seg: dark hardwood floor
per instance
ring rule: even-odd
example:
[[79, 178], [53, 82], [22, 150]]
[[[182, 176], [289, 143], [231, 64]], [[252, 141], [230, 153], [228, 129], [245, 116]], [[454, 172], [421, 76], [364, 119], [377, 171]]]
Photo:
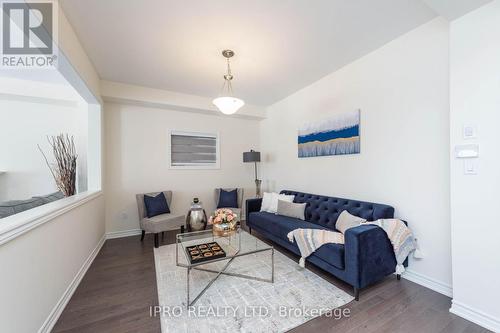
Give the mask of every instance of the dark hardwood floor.
[[[160, 319], [149, 316], [150, 306], [158, 304], [153, 251], [153, 237], [147, 234], [144, 243], [139, 242], [140, 236], [107, 240], [54, 327], [53, 332], [124, 332], [160, 333]], [[468, 333], [489, 331], [448, 312], [451, 302], [449, 298], [404, 279], [397, 281], [395, 277], [389, 277], [379, 283], [360, 292], [360, 302], [354, 301], [342, 307], [350, 310], [350, 315], [339, 320], [325, 316], [314, 319], [292, 330], [293, 333], [312, 332], [438, 332]], [[349, 286], [312, 265], [306, 267], [321, 276], [336, 286], [352, 293]], [[162, 244], [174, 243], [176, 232], [166, 233]], [[298, 257], [278, 246], [274, 247], [294, 259]]]

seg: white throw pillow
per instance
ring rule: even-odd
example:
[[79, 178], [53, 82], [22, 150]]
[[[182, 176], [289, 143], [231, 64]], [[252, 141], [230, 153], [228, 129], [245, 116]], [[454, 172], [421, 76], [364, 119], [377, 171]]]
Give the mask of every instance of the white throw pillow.
[[343, 234], [345, 234], [345, 231], [350, 228], [358, 226], [362, 223], [366, 222], [366, 219], [350, 214], [347, 210], [343, 210], [345, 211], [342, 211], [338, 218], [336, 222], [336, 229], [340, 231]]
[[276, 193], [268, 192], [264, 192], [263, 195], [260, 212], [265, 212], [269, 211], [270, 208], [272, 203], [273, 197]]
[[273, 213], [277, 213], [278, 207], [278, 201], [280, 200], [292, 203], [295, 197], [294, 195], [288, 195], [275, 193], [275, 196], [273, 196], [272, 204], [269, 211], [267, 212]]
[[271, 213], [277, 213], [278, 204], [278, 200], [281, 200], [289, 202], [293, 202], [295, 196], [293, 195], [287, 195], [275, 193], [274, 192], [272, 193], [264, 192], [260, 211], [263, 211]]

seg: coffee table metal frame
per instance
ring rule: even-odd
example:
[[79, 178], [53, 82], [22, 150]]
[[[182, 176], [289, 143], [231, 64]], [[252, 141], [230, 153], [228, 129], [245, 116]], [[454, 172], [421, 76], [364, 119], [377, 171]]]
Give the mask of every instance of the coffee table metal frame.
[[[176, 265], [187, 269], [186, 279], [187, 289], [187, 307], [192, 306], [221, 275], [225, 275], [264, 282], [274, 283], [274, 247], [266, 244], [268, 246], [263, 248], [240, 253], [241, 251], [241, 234], [245, 232], [244, 230], [237, 230], [236, 232], [239, 238], [238, 243], [238, 248], [234, 254], [212, 260], [204, 261], [199, 263], [191, 264], [184, 248], [182, 249], [185, 254], [188, 264], [180, 263], [179, 260], [179, 246], [183, 244], [181, 239], [187, 235], [192, 236], [208, 236], [201, 239], [205, 239], [212, 238], [212, 242], [216, 240], [216, 238], [210, 230], [204, 230], [202, 231], [191, 232], [176, 235]], [[267, 251], [271, 251], [271, 278], [267, 279], [249, 275], [227, 272], [227, 270], [234, 259], [240, 257], [241, 257]], [[213, 273], [216, 273], [215, 277], [210, 281], [192, 301], [190, 301], [190, 273], [192, 269]], [[215, 270], [199, 267], [200, 266], [216, 262], [222, 261], [224, 260], [229, 260], [220, 270]], [[247, 233], [250, 237], [254, 237], [259, 241], [255, 236]], [[227, 236], [217, 236], [217, 238], [222, 238]]]

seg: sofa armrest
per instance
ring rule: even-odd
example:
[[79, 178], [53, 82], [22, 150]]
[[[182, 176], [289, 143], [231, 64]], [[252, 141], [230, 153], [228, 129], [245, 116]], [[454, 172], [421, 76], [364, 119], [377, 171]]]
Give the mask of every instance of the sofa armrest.
[[258, 212], [260, 211], [262, 202], [262, 198], [255, 198], [251, 199], [247, 199], [246, 202], [246, 218], [248, 221], [249, 215], [250, 213], [254, 212]]
[[345, 233], [345, 255], [346, 269], [355, 283], [354, 287], [358, 288], [362, 288], [381, 279], [395, 271], [396, 261], [393, 248], [387, 235], [383, 229], [374, 225], [364, 225], [348, 229]]

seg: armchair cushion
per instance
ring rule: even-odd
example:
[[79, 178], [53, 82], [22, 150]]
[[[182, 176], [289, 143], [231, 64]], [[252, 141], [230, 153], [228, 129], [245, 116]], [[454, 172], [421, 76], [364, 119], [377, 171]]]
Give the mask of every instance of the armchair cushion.
[[163, 192], [161, 192], [154, 197], [149, 195], [144, 195], [144, 202], [146, 210], [146, 217], [150, 218], [158, 215], [171, 213], [165, 196]]
[[217, 208], [238, 208], [238, 196], [237, 189], [232, 190], [228, 191], [223, 189], [220, 189], [220, 191], [218, 203]]
[[161, 214], [150, 218], [144, 218], [141, 222], [141, 228], [147, 232], [156, 233], [165, 231], [178, 229], [182, 225], [184, 224], [185, 220], [185, 215]]

